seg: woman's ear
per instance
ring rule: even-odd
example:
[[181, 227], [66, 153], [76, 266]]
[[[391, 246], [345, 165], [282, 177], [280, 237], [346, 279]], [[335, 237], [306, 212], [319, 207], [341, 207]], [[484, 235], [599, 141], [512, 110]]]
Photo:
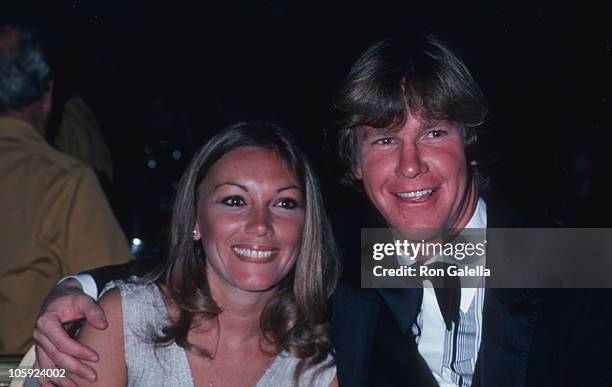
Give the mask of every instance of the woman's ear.
[[197, 221], [196, 223], [193, 230], [192, 231], [192, 237], [194, 241], [200, 240], [201, 239], [201, 235], [199, 223]]

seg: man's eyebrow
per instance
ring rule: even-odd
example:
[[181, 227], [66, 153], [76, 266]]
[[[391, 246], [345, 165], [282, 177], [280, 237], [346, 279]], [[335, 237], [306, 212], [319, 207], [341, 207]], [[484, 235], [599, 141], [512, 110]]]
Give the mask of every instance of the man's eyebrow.
[[367, 139], [374, 136], [385, 135], [394, 132], [394, 130], [389, 128], [388, 128], [363, 127], [362, 131], [364, 132], [364, 138]]
[[213, 191], [217, 190], [219, 188], [224, 185], [229, 185], [238, 187], [243, 190], [247, 192], [249, 191], [247, 187], [243, 185], [234, 182], [228, 181], [230, 182], [224, 182], [217, 185], [213, 188]]
[[291, 189], [295, 189], [301, 192], [303, 191], [302, 188], [295, 184], [293, 184], [277, 189], [277, 193], [279, 193], [283, 191]]
[[423, 123], [421, 127], [422, 130], [429, 130], [429, 129], [445, 127], [451, 129], [449, 128], [454, 128], [458, 127], [453, 122], [445, 120], [428, 120]]
[[438, 127], [442, 124], [441, 123], [440, 121], [427, 121], [423, 123], [422, 128], [424, 130], [426, 130]]

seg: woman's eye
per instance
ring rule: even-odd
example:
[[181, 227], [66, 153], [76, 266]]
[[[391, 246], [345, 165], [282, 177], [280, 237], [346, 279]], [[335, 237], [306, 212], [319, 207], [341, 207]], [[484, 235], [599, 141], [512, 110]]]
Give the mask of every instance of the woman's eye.
[[284, 198], [279, 200], [278, 200], [275, 205], [275, 206], [287, 209], [293, 209], [297, 207], [298, 207], [298, 202], [294, 199], [288, 198]]
[[393, 142], [393, 138], [389, 137], [385, 137], [387, 138], [380, 138], [373, 142], [373, 144], [380, 145], [385, 145], [392, 144]]
[[246, 205], [246, 203], [242, 197], [234, 195], [235, 196], [230, 196], [223, 198], [221, 202], [226, 205], [232, 207], [241, 206]]

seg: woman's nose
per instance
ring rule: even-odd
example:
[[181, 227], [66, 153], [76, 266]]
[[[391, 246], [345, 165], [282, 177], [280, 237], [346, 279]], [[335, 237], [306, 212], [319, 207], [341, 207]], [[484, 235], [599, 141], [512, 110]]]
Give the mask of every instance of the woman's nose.
[[271, 221], [271, 216], [267, 208], [253, 208], [249, 216], [248, 222], [246, 228], [246, 232], [257, 236], [269, 236], [274, 234], [274, 230]]

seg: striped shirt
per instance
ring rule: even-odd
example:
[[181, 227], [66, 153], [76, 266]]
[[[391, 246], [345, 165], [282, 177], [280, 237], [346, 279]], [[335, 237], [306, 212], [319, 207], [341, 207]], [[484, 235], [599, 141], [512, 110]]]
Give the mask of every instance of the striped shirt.
[[[458, 324], [453, 323], [448, 331], [438, 305], [434, 289], [430, 287], [425, 287], [423, 295], [421, 309], [412, 328], [415, 335], [419, 351], [429, 367], [435, 379], [441, 387], [468, 387], [472, 386], [472, 381], [482, 336], [482, 316], [485, 288], [461, 288], [460, 316]], [[486, 203], [480, 198], [477, 207], [466, 228], [486, 228]]]

